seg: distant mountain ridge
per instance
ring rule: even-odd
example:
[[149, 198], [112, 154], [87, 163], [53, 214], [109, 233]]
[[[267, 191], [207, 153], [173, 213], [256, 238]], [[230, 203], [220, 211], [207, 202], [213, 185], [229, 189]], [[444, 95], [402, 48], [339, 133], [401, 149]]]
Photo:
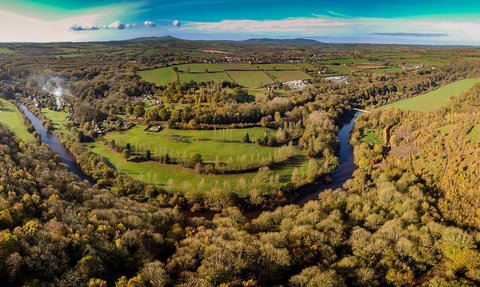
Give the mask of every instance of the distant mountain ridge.
[[240, 42], [255, 44], [273, 44], [304, 45], [316, 45], [321, 44], [323, 43], [312, 39], [299, 38], [289, 39], [283, 39], [263, 38], [253, 38], [251, 39], [245, 40]]
[[292, 45], [316, 45], [323, 43], [315, 40], [302, 38], [288, 39], [261, 38], [255, 38], [244, 40], [239, 41], [229, 40], [187, 40], [174, 37], [170, 36], [166, 36], [158, 37], [155, 36], [151, 37], [143, 37], [126, 40], [131, 42], [154, 41], [174, 41], [209, 42], [230, 42], [234, 43], [257, 44], [274, 44], [279, 45], [277, 44]]

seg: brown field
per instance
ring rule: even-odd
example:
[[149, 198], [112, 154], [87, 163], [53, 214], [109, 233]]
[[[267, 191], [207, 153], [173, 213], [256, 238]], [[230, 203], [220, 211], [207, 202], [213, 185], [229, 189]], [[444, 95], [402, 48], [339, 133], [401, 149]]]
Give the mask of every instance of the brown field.
[[51, 52], [56, 50], [56, 48], [48, 47], [38, 47], [40, 48], [32, 47], [20, 47], [22, 48], [17, 48], [17, 50], [23, 53], [30, 54], [38, 54], [46, 52]]
[[208, 53], [215, 53], [224, 54], [228, 54], [229, 52], [222, 51], [218, 50], [203, 50], [203, 52]]

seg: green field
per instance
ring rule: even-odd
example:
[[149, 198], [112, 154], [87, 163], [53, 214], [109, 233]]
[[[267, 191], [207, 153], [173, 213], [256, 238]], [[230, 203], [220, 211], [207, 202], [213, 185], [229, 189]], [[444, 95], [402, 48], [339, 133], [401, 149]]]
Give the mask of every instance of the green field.
[[311, 79], [311, 76], [308, 75], [303, 72], [299, 71], [269, 71], [268, 73], [272, 75], [276, 80], [280, 80], [281, 82], [285, 82], [294, 80], [298, 80]]
[[334, 71], [340, 74], [348, 74], [355, 69], [352, 68], [347, 66], [337, 65], [323, 65], [326, 67], [333, 71]]
[[450, 125], [443, 126], [437, 129], [437, 131], [441, 132], [442, 133], [449, 134], [454, 127], [456, 125], [454, 124]]
[[373, 146], [377, 144], [383, 144], [383, 141], [380, 136], [382, 132], [371, 129], [363, 133], [361, 141], [363, 142], [367, 142], [370, 146]]
[[[170, 130], [167, 134], [182, 136], [186, 142], [178, 142], [172, 141], [165, 137], [168, 132], [151, 133], [143, 132], [144, 126], [136, 126], [127, 131], [110, 133], [104, 136], [107, 141], [115, 140], [115, 144], [124, 146], [127, 142], [131, 144], [132, 151], [138, 149], [141, 154], [149, 147], [152, 152], [152, 161], [146, 162], [134, 162], [124, 160], [120, 154], [99, 142], [84, 144], [94, 152], [102, 155], [103, 160], [119, 170], [145, 182], [165, 185], [171, 178], [175, 183], [173, 190], [182, 192], [182, 183], [187, 181], [189, 186], [196, 187], [203, 178], [206, 188], [211, 188], [216, 184], [223, 186], [224, 181], [228, 181], [233, 191], [237, 183], [242, 178], [246, 180], [247, 186], [244, 192], [249, 192], [248, 188], [256, 174], [255, 172], [225, 175], [217, 175], [213, 174], [203, 175], [197, 173], [190, 169], [173, 164], [169, 165], [155, 162], [155, 151], [163, 150], [172, 155], [175, 161], [178, 156], [182, 157], [184, 153], [189, 156], [191, 152], [199, 152], [206, 163], [214, 163], [215, 157], [219, 156], [221, 162], [227, 162], [231, 156], [234, 164], [236, 164], [238, 157], [246, 155], [247, 162], [251, 162], [252, 156], [255, 164], [258, 158], [273, 156], [278, 147], [264, 147], [253, 144], [239, 143], [240, 139], [248, 132], [251, 139], [264, 135], [265, 130], [257, 127], [231, 130], [232, 142], [230, 142], [230, 131], [225, 133], [226, 142], [213, 141], [213, 136], [220, 137], [223, 131], [217, 130], [216, 132], [212, 130], [198, 131]], [[302, 172], [306, 174], [307, 158], [294, 147], [295, 156], [282, 163], [271, 166], [272, 174], [279, 174], [281, 184], [289, 181], [294, 167], [299, 167]], [[276, 134], [275, 130], [267, 129], [267, 134], [270, 138]], [[195, 141], [194, 138], [199, 138], [203, 135], [203, 141]], [[236, 190], [239, 194], [246, 195]]]
[[468, 89], [476, 83], [480, 81], [480, 79], [466, 79], [442, 87], [438, 89], [428, 93], [408, 99], [403, 100], [383, 106], [381, 107], [384, 108], [393, 107], [401, 109], [411, 110], [424, 112], [428, 112], [433, 109], [439, 107], [444, 106], [449, 100], [450, 102], [450, 97]]
[[204, 73], [206, 69], [210, 72], [219, 72], [224, 70], [219, 66], [220, 65], [214, 64], [193, 63], [189, 64], [184, 64], [176, 66], [178, 68], [178, 72], [182, 72], [187, 73], [189, 68], [190, 69], [189, 73]]
[[68, 115], [69, 114], [63, 111], [56, 111], [50, 110], [46, 108], [42, 108], [41, 111], [44, 114], [49, 118], [52, 119], [53, 122], [60, 125], [65, 122], [66, 118]]
[[259, 64], [254, 66], [258, 66], [261, 69], [268, 71], [277, 70], [298, 70], [298, 67], [292, 64], [287, 64], [278, 63], [274, 64]]
[[388, 68], [382, 68], [374, 69], [370, 69], [371, 72], [376, 73], [393, 72], [401, 72], [405, 71], [404, 69], [395, 67], [390, 67]]
[[480, 143], [480, 125], [476, 125], [470, 132], [467, 136], [467, 140], [468, 139], [473, 142]]
[[302, 67], [304, 67], [308, 69], [309, 70], [317, 70], [312, 64], [308, 63], [296, 63], [295, 66]]
[[259, 86], [273, 83], [273, 82], [264, 72], [260, 71], [229, 71], [228, 74], [232, 79], [232, 80], [241, 85], [247, 87], [257, 87]]
[[257, 70], [257, 68], [251, 65], [242, 63], [233, 63], [231, 64], [217, 64], [218, 67], [225, 71], [244, 70]]
[[230, 82], [231, 80], [228, 75], [224, 72], [215, 72], [203, 73], [205, 72], [197, 73], [192, 72], [188, 73], [185, 73], [179, 72], [178, 75], [181, 83], [185, 82], [189, 82], [192, 80], [198, 83], [202, 82], [213, 81], [218, 83], [219, 82], [226, 81]]
[[142, 71], [138, 71], [137, 74], [143, 79], [148, 82], [152, 82], [158, 85], [167, 85], [171, 82], [176, 81], [178, 78], [177, 73], [170, 67], [164, 67], [166, 68], [161, 68], [150, 70]]
[[15, 52], [7, 48], [3, 47], [1, 47], [0, 50], [0, 54], [11, 54]]
[[5, 126], [6, 126], [19, 137], [26, 142], [32, 143], [36, 141], [35, 140], [32, 134], [28, 133], [23, 121], [23, 118], [18, 109], [15, 105], [5, 100], [1, 99], [0, 100], [3, 104], [3, 107], [0, 108], [0, 122]]

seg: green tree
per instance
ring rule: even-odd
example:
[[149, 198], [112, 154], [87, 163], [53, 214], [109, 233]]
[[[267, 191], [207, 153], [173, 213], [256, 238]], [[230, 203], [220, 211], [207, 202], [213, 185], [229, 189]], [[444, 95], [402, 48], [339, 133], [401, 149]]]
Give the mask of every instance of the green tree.
[[150, 160], [151, 158], [151, 152], [152, 151], [148, 150], [147, 149], [146, 154], [145, 156], [147, 160]]
[[123, 158], [128, 160], [131, 156], [131, 150], [129, 149], [124, 149], [122, 152], [122, 154]]
[[201, 154], [200, 154], [196, 152], [192, 152], [190, 156], [189, 161], [190, 166], [195, 167], [198, 163], [202, 163], [202, 159]]
[[138, 105], [136, 106], [135, 107], [133, 113], [135, 116], [140, 117], [144, 115], [145, 113], [145, 111], [143, 107], [144, 106]]

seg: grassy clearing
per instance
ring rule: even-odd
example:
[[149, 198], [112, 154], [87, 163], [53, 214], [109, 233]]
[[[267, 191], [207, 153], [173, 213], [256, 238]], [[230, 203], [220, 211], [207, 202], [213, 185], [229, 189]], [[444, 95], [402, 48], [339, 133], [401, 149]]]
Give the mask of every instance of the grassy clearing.
[[232, 71], [239, 70], [244, 71], [253, 70], [257, 70], [257, 68], [253, 66], [248, 64], [241, 63], [235, 64], [217, 64], [218, 67], [225, 71]]
[[[246, 155], [247, 162], [255, 161], [274, 154], [276, 147], [264, 147], [253, 144], [240, 143], [240, 139], [248, 132], [251, 139], [264, 135], [266, 130], [269, 137], [275, 136], [276, 130], [257, 128], [235, 129], [227, 131], [214, 130], [196, 131], [172, 130], [157, 133], [143, 132], [144, 126], [137, 126], [127, 131], [110, 133], [104, 136], [107, 141], [115, 140], [116, 145], [124, 145], [129, 142], [133, 150], [137, 149], [142, 155], [149, 147], [152, 152], [152, 159], [155, 159], [155, 152], [161, 149], [169, 154], [176, 161], [176, 157], [182, 157], [185, 151], [187, 158], [191, 152], [199, 152], [206, 163], [214, 163], [215, 157], [219, 156], [221, 162], [228, 161], [231, 156], [234, 164], [237, 162], [237, 157]], [[184, 185], [197, 188], [203, 180], [204, 191], [210, 189], [217, 184], [221, 186], [228, 185], [229, 189], [241, 195], [247, 195], [256, 172], [243, 173], [239, 174], [219, 175], [212, 174], [204, 175], [199, 174], [190, 169], [174, 164], [164, 164], [153, 161], [143, 162], [127, 161], [117, 152], [99, 142], [84, 144], [95, 153], [102, 155], [104, 162], [133, 177], [148, 183], [161, 184], [175, 192], [184, 192]], [[280, 183], [288, 182], [295, 167], [299, 168], [301, 173], [306, 174], [308, 159], [294, 147], [295, 156], [282, 163], [271, 165], [272, 176], [279, 175]], [[227, 142], [219, 142], [213, 141], [214, 133], [217, 137], [223, 137], [224, 131]], [[167, 134], [176, 136], [185, 141], [176, 142], [167, 138]], [[246, 186], [242, 188], [236, 188], [241, 177], [246, 181]], [[203, 141], [195, 141], [194, 138], [199, 138], [203, 135]], [[166, 183], [173, 179], [173, 187]], [[231, 134], [232, 142], [228, 142]]]
[[405, 71], [404, 69], [400, 68], [392, 67], [388, 67], [390, 68], [384, 68], [370, 69], [371, 72], [376, 73], [395, 72], [401, 72]]
[[41, 111], [44, 114], [49, 118], [52, 119], [53, 122], [60, 125], [65, 122], [66, 118], [68, 115], [69, 114], [64, 111], [56, 111], [50, 110], [46, 108], [42, 108]]
[[220, 72], [224, 70], [219, 66], [220, 65], [214, 64], [213, 64], [191, 63], [193, 64], [184, 64], [176, 66], [177, 68], [178, 66], [178, 71], [181, 72], [187, 73], [188, 69], [190, 69], [190, 73], [204, 73], [206, 69], [210, 72]]
[[476, 83], [480, 81], [480, 79], [466, 79], [442, 87], [438, 89], [416, 97], [399, 101], [388, 105], [382, 106], [382, 108], [394, 107], [396, 108], [416, 111], [427, 112], [435, 108], [443, 106], [450, 100], [450, 97], [468, 89]]
[[317, 70], [312, 64], [308, 63], [296, 63], [295, 65], [299, 67], [304, 67], [308, 69], [309, 70]]
[[150, 70], [142, 71], [138, 71], [137, 74], [143, 79], [148, 82], [152, 82], [158, 85], [167, 85], [171, 82], [175, 81], [179, 78], [178, 77], [177, 73], [170, 67], [164, 67], [166, 68], [161, 68]]
[[467, 140], [468, 139], [473, 142], [480, 143], [480, 125], [476, 125], [470, 132], [467, 136]]
[[448, 125], [438, 128], [437, 130], [442, 133], [449, 134], [454, 127], [456, 125], [454, 124], [450, 125]]
[[[143, 132], [144, 126], [138, 125], [124, 132], [115, 132], [105, 135], [105, 139], [108, 141], [114, 140], [117, 145], [125, 146], [129, 142], [133, 149], [138, 145], [140, 150], [140, 144], [143, 150], [150, 149], [155, 157], [155, 148], [160, 149], [160, 147], [169, 153], [173, 148], [173, 156], [176, 157], [178, 152], [182, 157], [185, 150], [188, 156], [193, 152], [198, 152], [206, 162], [215, 162], [215, 157], [220, 155], [220, 161], [225, 162], [231, 157], [235, 159], [239, 156], [246, 154], [250, 157], [252, 153], [256, 161], [257, 154], [261, 157], [268, 157], [271, 152], [273, 154], [276, 148], [259, 146], [252, 144], [244, 144], [240, 142], [241, 138], [248, 132], [251, 140], [257, 137], [263, 137], [266, 131], [268, 137], [274, 137], [277, 131], [270, 129], [265, 130], [257, 127], [253, 128], [238, 129], [220, 130], [208, 130], [200, 131], [176, 130], [162, 131], [157, 133], [153, 132]], [[178, 142], [168, 139], [168, 135], [179, 136], [183, 138], [184, 142]], [[214, 137], [217, 139], [225, 139], [225, 141], [213, 141]], [[201, 139], [203, 134], [203, 141], [195, 141], [194, 138]]]
[[228, 74], [235, 82], [243, 86], [248, 87], [257, 87], [259, 86], [273, 83], [273, 82], [264, 72], [260, 71], [229, 71]]
[[231, 81], [231, 80], [228, 75], [224, 72], [194, 73], [195, 72], [185, 73], [179, 72], [178, 74], [180, 82], [189, 82], [192, 80], [198, 83], [203, 82], [211, 81], [218, 82], [227, 81]]
[[[211, 190], [216, 184], [223, 188], [225, 185], [229, 187], [228, 189], [242, 196], [246, 196], [251, 189], [252, 182], [257, 173], [253, 172], [240, 174], [218, 175], [213, 174], [203, 175], [199, 174], [190, 169], [180, 166], [163, 164], [152, 161], [138, 163], [127, 161], [119, 154], [115, 152], [110, 148], [105, 146], [100, 143], [93, 143], [88, 145], [94, 153], [101, 154], [104, 161], [122, 172], [147, 183], [163, 185], [167, 190], [184, 193], [187, 188], [194, 187], [200, 190], [199, 186], [203, 186], [201, 193], [207, 190]], [[300, 169], [300, 174], [306, 174], [308, 162], [307, 158], [295, 149], [297, 155], [283, 163], [271, 166], [272, 176], [279, 175], [280, 183], [285, 183], [290, 181], [293, 170], [296, 166]], [[244, 188], [239, 188], [239, 181], [243, 178], [246, 183]], [[168, 184], [169, 180], [172, 184]]]
[[28, 133], [23, 121], [23, 119], [17, 107], [13, 104], [5, 100], [1, 99], [0, 100], [3, 104], [3, 107], [0, 108], [0, 122], [7, 127], [24, 141], [31, 143], [36, 142], [32, 134]]
[[350, 67], [346, 66], [338, 65], [323, 65], [326, 67], [333, 71], [334, 71], [340, 74], [348, 74], [352, 71], [354, 71], [354, 69]]
[[294, 80], [298, 80], [311, 79], [311, 76], [308, 75], [303, 72], [299, 71], [269, 71], [269, 72], [276, 80], [280, 80], [282, 82], [290, 81]]
[[5, 47], [0, 47], [0, 54], [11, 54], [15, 52]]
[[381, 132], [376, 130], [371, 129], [363, 133], [361, 141], [363, 142], [367, 142], [370, 146], [373, 146], [377, 144], [382, 144], [383, 142], [383, 140], [381, 138]]
[[292, 64], [286, 64], [279, 63], [275, 64], [259, 64], [254, 66], [258, 66], [261, 69], [268, 71], [277, 70], [298, 70], [298, 67]]

